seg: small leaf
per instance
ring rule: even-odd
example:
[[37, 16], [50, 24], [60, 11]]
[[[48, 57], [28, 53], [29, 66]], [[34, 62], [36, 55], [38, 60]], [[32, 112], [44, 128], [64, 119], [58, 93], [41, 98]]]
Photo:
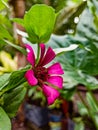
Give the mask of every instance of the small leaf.
[[58, 55], [62, 53], [66, 53], [65, 52], [74, 50], [79, 46], [77, 44], [73, 44], [68, 47], [64, 48], [59, 48], [53, 49], [56, 55]]
[[24, 26], [29, 36], [29, 39], [34, 43], [39, 43], [44, 42], [44, 43], [49, 40], [49, 39], [54, 27], [56, 17], [55, 10], [53, 8], [43, 4], [37, 4], [33, 6], [32, 6], [30, 10], [25, 14], [24, 19]]
[[0, 130], [11, 130], [11, 124], [10, 120], [8, 116], [5, 112], [1, 106], [0, 108]]

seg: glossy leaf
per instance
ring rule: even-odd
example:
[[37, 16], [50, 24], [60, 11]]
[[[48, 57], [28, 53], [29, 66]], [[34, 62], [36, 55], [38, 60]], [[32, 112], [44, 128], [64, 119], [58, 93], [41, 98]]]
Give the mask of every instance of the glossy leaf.
[[54, 27], [56, 15], [54, 10], [53, 8], [43, 4], [38, 4], [33, 6], [32, 6], [30, 10], [25, 14], [24, 19], [24, 26], [29, 36], [29, 39], [34, 43], [39, 43], [44, 42], [44, 43], [49, 40], [49, 39]]
[[11, 130], [11, 124], [10, 120], [8, 116], [5, 112], [1, 106], [0, 108], [0, 130]]

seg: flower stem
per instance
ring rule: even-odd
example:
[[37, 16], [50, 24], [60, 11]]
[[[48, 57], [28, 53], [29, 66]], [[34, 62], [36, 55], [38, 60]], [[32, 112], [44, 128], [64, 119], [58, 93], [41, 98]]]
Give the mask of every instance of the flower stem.
[[37, 47], [37, 55], [36, 64], [38, 64], [40, 56], [40, 44], [38, 42]]

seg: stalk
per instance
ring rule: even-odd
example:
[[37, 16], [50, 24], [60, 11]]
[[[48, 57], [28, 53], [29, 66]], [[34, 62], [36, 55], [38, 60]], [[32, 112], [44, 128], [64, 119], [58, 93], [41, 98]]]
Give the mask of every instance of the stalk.
[[37, 55], [36, 64], [38, 64], [40, 56], [40, 44], [38, 42], [37, 47]]

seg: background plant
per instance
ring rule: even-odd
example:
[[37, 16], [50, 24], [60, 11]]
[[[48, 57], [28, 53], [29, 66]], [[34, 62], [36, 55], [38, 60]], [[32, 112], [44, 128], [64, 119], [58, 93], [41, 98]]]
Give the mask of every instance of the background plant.
[[[76, 127], [75, 125], [75, 130], [82, 129], [80, 130], [84, 129], [84, 123], [86, 122], [83, 122], [86, 116], [92, 120], [92, 123], [96, 130], [98, 129], [97, 120], [98, 105], [97, 100], [93, 94], [93, 90], [97, 91], [98, 85], [98, 81], [96, 77], [98, 73], [98, 64], [97, 60], [98, 56], [98, 48], [97, 44], [98, 40], [97, 35], [98, 37], [98, 11], [97, 7], [98, 3], [97, 0], [88, 0], [87, 2], [77, 1], [78, 5], [74, 5], [75, 1], [74, 0], [70, 2], [73, 3], [71, 7], [61, 10], [64, 6], [70, 5], [68, 1], [67, 0], [64, 4], [62, 0], [61, 5], [56, 6], [56, 4], [52, 1], [48, 1], [50, 5], [56, 9], [56, 12], [60, 11], [58, 18], [57, 16], [55, 27], [53, 32], [60, 35], [64, 35], [65, 36], [60, 36], [52, 35], [50, 39], [51, 32], [52, 33], [53, 26], [50, 27], [52, 27], [50, 32], [46, 38], [45, 32], [43, 36], [44, 37], [40, 36], [39, 35], [35, 30], [33, 34], [32, 33], [32, 32], [28, 26], [26, 16], [24, 20], [25, 21], [16, 19], [13, 21], [16, 21], [25, 27], [27, 32], [30, 35], [29, 39], [31, 42], [33, 38], [37, 40], [33, 41], [34, 42], [39, 42], [40, 38], [40, 42], [44, 40], [44, 42], [49, 41], [47, 45], [51, 46], [55, 49], [59, 48], [60, 49], [65, 48], [64, 53], [66, 54], [60, 55], [55, 59], [61, 63], [65, 72], [64, 77], [64, 88], [62, 92], [61, 93], [62, 97], [67, 100], [72, 100], [75, 94], [77, 93], [81, 101], [82, 102], [75, 102], [77, 103], [79, 108], [80, 118], [74, 118], [74, 121], [77, 122]], [[6, 125], [5, 124], [5, 122], [0, 122], [0, 126], [1, 126], [3, 130], [6, 129], [10, 130], [11, 128], [11, 124], [9, 118], [10, 116], [10, 118], [14, 117], [17, 110], [19, 106], [23, 100], [26, 92], [27, 86], [28, 86], [23, 76], [25, 72], [29, 69], [29, 65], [27, 67], [20, 70], [18, 70], [9, 74], [9, 73], [0, 76], [1, 81], [0, 90], [0, 112], [1, 116], [0, 117], [2, 121], [5, 119], [7, 120]], [[0, 46], [1, 50], [5, 47], [6, 43], [7, 43], [20, 51], [24, 54], [26, 54], [25, 50], [19, 46], [12, 44], [15, 40], [13, 38], [12, 31], [8, 28], [12, 28], [12, 25], [10, 21], [8, 16], [6, 17], [3, 12], [4, 12], [5, 6], [8, 10], [8, 6], [6, 6], [6, 2], [2, 0], [0, 4], [0, 17], [1, 21], [4, 20], [0, 24], [0, 42], [1, 42]], [[86, 91], [87, 90], [86, 98], [85, 101], [78, 89], [78, 85], [81, 84], [85, 87]], [[67, 52], [66, 52], [66, 47], [67, 47], [73, 44], [77, 44], [79, 47], [73, 51]], [[37, 3], [43, 3], [46, 1], [37, 1]], [[75, 18], [78, 18], [78, 20], [75, 24]], [[43, 24], [44, 26], [44, 22], [48, 20], [44, 18]], [[37, 22], [36, 28], [38, 27], [40, 22], [39, 23]], [[9, 104], [8, 100], [13, 100]], [[28, 9], [30, 8], [31, 4], [29, 4]], [[36, 34], [37, 34], [39, 38], [36, 38]], [[32, 36], [35, 34], [35, 37]], [[8, 126], [7, 129], [5, 126]], [[40, 31], [43, 32], [43, 30]], [[20, 81], [18, 80], [21, 79]]]

